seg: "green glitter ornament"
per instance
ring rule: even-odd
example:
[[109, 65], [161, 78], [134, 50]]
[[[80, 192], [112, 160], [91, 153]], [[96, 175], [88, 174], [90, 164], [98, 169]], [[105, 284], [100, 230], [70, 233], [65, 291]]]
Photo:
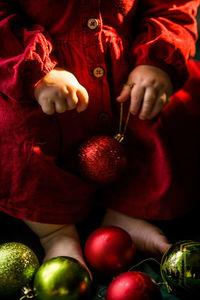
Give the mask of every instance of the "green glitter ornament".
[[164, 281], [167, 286], [169, 292], [175, 295], [180, 296], [187, 294], [199, 294], [200, 290], [200, 243], [193, 241], [181, 241], [172, 245], [166, 252], [163, 256], [161, 262], [161, 275]]
[[33, 287], [36, 299], [39, 300], [80, 300], [84, 299], [88, 300], [91, 293], [91, 281], [90, 276], [88, 272], [77, 260], [70, 257], [64, 256], [60, 256], [51, 259], [42, 264], [36, 273], [34, 278]]
[[0, 299], [10, 297], [15, 295], [19, 293], [22, 288], [30, 283], [36, 271], [39, 267], [39, 262], [34, 252], [27, 246], [21, 243], [13, 242], [7, 242], [9, 243], [4, 243], [0, 245]]

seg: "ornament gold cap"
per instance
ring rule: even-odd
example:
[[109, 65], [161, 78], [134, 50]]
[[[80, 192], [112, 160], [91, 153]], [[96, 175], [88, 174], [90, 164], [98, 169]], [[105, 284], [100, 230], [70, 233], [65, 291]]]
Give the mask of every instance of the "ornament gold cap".
[[22, 300], [31, 299], [35, 298], [35, 296], [33, 290], [28, 286], [26, 286], [22, 288], [22, 290], [23, 296], [18, 300]]
[[119, 133], [115, 135], [114, 134], [114, 138], [120, 143], [124, 140], [124, 135], [120, 133]]

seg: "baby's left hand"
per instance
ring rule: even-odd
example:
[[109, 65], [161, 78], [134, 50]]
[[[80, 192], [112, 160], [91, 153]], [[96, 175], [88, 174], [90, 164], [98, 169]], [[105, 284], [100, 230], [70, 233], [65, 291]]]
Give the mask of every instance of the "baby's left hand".
[[[159, 68], [153, 66], [147, 65], [139, 65], [130, 73], [127, 82], [129, 84], [125, 84], [120, 94], [116, 100], [120, 102], [124, 102], [130, 99], [130, 110], [131, 114], [136, 115], [138, 114], [140, 119], [145, 120], [145, 119], [149, 120], [155, 117], [164, 107], [169, 101], [172, 93], [173, 88], [172, 83], [170, 79], [168, 74]], [[131, 89], [129, 83], [133, 83], [134, 85]]]

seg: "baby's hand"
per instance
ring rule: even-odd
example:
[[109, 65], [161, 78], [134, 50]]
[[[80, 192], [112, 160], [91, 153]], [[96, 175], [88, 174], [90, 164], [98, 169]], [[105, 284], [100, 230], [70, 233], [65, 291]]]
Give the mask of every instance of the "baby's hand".
[[69, 72], [59, 68], [55, 68], [43, 77], [35, 87], [34, 94], [35, 92], [35, 97], [37, 101], [40, 105], [44, 113], [51, 115], [55, 113], [55, 112], [62, 113], [67, 110], [71, 110], [76, 108], [78, 112], [80, 112], [86, 109], [88, 104], [88, 94], [85, 88], [81, 85], [73, 74]]
[[[117, 101], [124, 102], [131, 98], [130, 108], [130, 112], [134, 115], [138, 114], [140, 119], [144, 120], [147, 119], [149, 120], [155, 117], [164, 107], [169, 101], [170, 97], [172, 93], [172, 83], [167, 73], [160, 69], [156, 67], [147, 65], [139, 65], [130, 73], [128, 79], [127, 84], [125, 84], [122, 90], [120, 95], [117, 97]], [[134, 85], [131, 89], [129, 83], [133, 83]]]

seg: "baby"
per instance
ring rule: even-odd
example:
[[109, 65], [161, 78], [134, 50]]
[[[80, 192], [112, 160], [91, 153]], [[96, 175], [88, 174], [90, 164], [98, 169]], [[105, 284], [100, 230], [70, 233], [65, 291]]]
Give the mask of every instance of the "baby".
[[[177, 136], [173, 132], [176, 127], [176, 117], [182, 118], [183, 112], [174, 100], [169, 103], [171, 94], [181, 88], [188, 77], [188, 59], [194, 55], [197, 31], [195, 18], [199, 1], [189, 0], [160, 1], [156, 0], [115, 0], [111, 1], [63, 0], [28, 0], [8, 1], [0, 0], [0, 38], [2, 42], [0, 49], [0, 157], [0, 210], [14, 217], [22, 220], [38, 235], [45, 250], [45, 260], [55, 256], [67, 255], [76, 258], [85, 265], [75, 224], [87, 218], [92, 208], [97, 186], [81, 177], [73, 164], [76, 149], [81, 142], [98, 133], [113, 134], [120, 103], [125, 102], [124, 106], [129, 107], [131, 115], [127, 130], [127, 143], [124, 143], [128, 161], [126, 175], [117, 182], [105, 188], [106, 197], [102, 196], [99, 204], [106, 209], [101, 225], [117, 225], [129, 231], [139, 251], [160, 256], [170, 245], [162, 231], [146, 220], [169, 220], [185, 213], [190, 205], [187, 192], [189, 180], [182, 182], [176, 168], [180, 152], [183, 156], [184, 145], [176, 156]], [[185, 127], [191, 125], [186, 116]], [[165, 116], [162, 112], [170, 107]], [[171, 137], [176, 141], [172, 144]]]

